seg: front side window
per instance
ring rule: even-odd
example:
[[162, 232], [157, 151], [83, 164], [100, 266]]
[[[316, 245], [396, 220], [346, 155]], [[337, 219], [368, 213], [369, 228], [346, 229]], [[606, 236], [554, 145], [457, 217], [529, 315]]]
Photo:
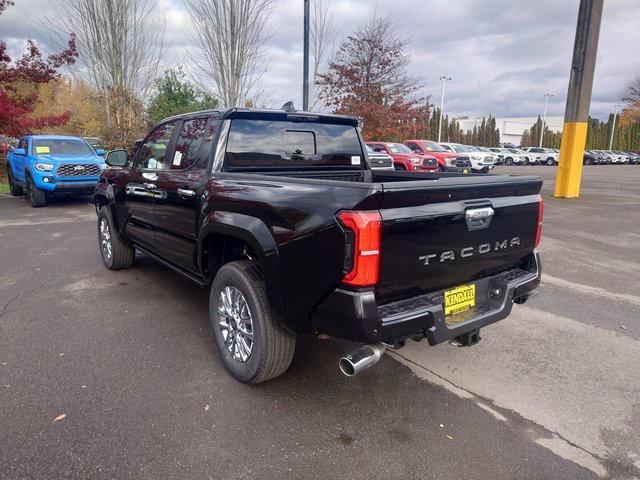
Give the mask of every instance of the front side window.
[[234, 119], [231, 124], [225, 158], [225, 167], [233, 169], [252, 168], [313, 166], [363, 166], [361, 159], [363, 154], [356, 128], [352, 125], [315, 122], [303, 122], [250, 119]]
[[170, 169], [179, 170], [190, 168], [205, 168], [212, 149], [214, 137], [218, 123], [216, 120], [204, 118], [197, 118], [184, 121], [177, 140], [174, 155], [171, 161]]
[[70, 139], [53, 139], [33, 138], [32, 145], [32, 154], [37, 155], [70, 155], [74, 156], [81, 155], [85, 156], [95, 154], [86, 142], [80, 140]]
[[476, 151], [476, 150], [470, 147], [465, 146], [461, 145], [453, 145], [452, 147], [454, 151], [459, 153], [466, 152], [472, 152]]
[[173, 123], [168, 123], [159, 126], [149, 135], [142, 146], [140, 147], [135, 166], [140, 169], [162, 170], [170, 167], [165, 160], [169, 161], [169, 159], [165, 159], [167, 150], [170, 142], [175, 124]]
[[424, 141], [420, 143], [424, 149], [429, 152], [446, 152], [447, 150], [441, 146], [441, 145], [436, 142], [430, 141]]
[[22, 138], [18, 143], [17, 148], [20, 148], [25, 150], [25, 152], [27, 151], [28, 147], [28, 142], [26, 138]]

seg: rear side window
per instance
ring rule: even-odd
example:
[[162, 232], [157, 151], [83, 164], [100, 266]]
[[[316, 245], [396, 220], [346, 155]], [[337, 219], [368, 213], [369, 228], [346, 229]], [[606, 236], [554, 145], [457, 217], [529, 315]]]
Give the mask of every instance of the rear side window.
[[192, 168], [200, 169], [205, 168], [207, 161], [212, 150], [212, 146], [214, 137], [218, 123], [216, 120], [204, 118], [197, 118], [184, 121], [176, 142], [175, 152], [170, 167], [173, 170], [181, 170]]
[[247, 168], [317, 166], [363, 166], [363, 155], [356, 128], [350, 125], [308, 122], [300, 122], [242, 119], [233, 119], [230, 129], [225, 159], [225, 167], [230, 169]]

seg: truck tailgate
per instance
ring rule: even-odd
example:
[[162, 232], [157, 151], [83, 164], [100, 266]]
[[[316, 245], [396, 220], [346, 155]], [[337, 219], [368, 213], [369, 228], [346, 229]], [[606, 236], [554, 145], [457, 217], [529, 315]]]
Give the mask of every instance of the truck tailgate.
[[528, 177], [491, 176], [472, 176], [408, 182], [384, 182], [382, 204], [380, 210], [383, 222], [382, 227], [381, 277], [375, 293], [379, 303], [385, 303], [468, 283], [488, 275], [512, 268], [533, 251], [538, 223], [538, 213], [542, 180], [538, 177]]

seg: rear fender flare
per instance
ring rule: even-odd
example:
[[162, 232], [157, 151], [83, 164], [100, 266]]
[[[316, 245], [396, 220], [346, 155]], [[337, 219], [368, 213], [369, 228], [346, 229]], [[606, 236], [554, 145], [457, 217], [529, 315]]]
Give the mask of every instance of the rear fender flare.
[[280, 316], [284, 316], [284, 308], [281, 267], [276, 242], [271, 232], [264, 222], [258, 218], [234, 212], [215, 211], [209, 214], [204, 221], [205, 225], [201, 228], [198, 240], [198, 268], [203, 272], [205, 271], [204, 256], [207, 241], [207, 237], [213, 234], [221, 234], [236, 238], [245, 242], [257, 256], [256, 260], [260, 264], [265, 283], [268, 287], [267, 292], [271, 305]]

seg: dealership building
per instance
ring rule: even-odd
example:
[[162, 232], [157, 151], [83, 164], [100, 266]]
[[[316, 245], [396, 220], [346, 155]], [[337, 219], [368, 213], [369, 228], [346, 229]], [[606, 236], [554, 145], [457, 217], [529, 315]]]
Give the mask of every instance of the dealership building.
[[[496, 117], [496, 127], [500, 132], [500, 143], [511, 143], [517, 146], [521, 144], [522, 136], [524, 131], [529, 129], [537, 122], [538, 115], [529, 117]], [[482, 120], [482, 117], [473, 119], [467, 116], [459, 116], [454, 118], [456, 118], [464, 131], [472, 130], [474, 125], [479, 126]], [[562, 131], [564, 117], [560, 116], [546, 116], [546, 125], [550, 130], [558, 132]]]

